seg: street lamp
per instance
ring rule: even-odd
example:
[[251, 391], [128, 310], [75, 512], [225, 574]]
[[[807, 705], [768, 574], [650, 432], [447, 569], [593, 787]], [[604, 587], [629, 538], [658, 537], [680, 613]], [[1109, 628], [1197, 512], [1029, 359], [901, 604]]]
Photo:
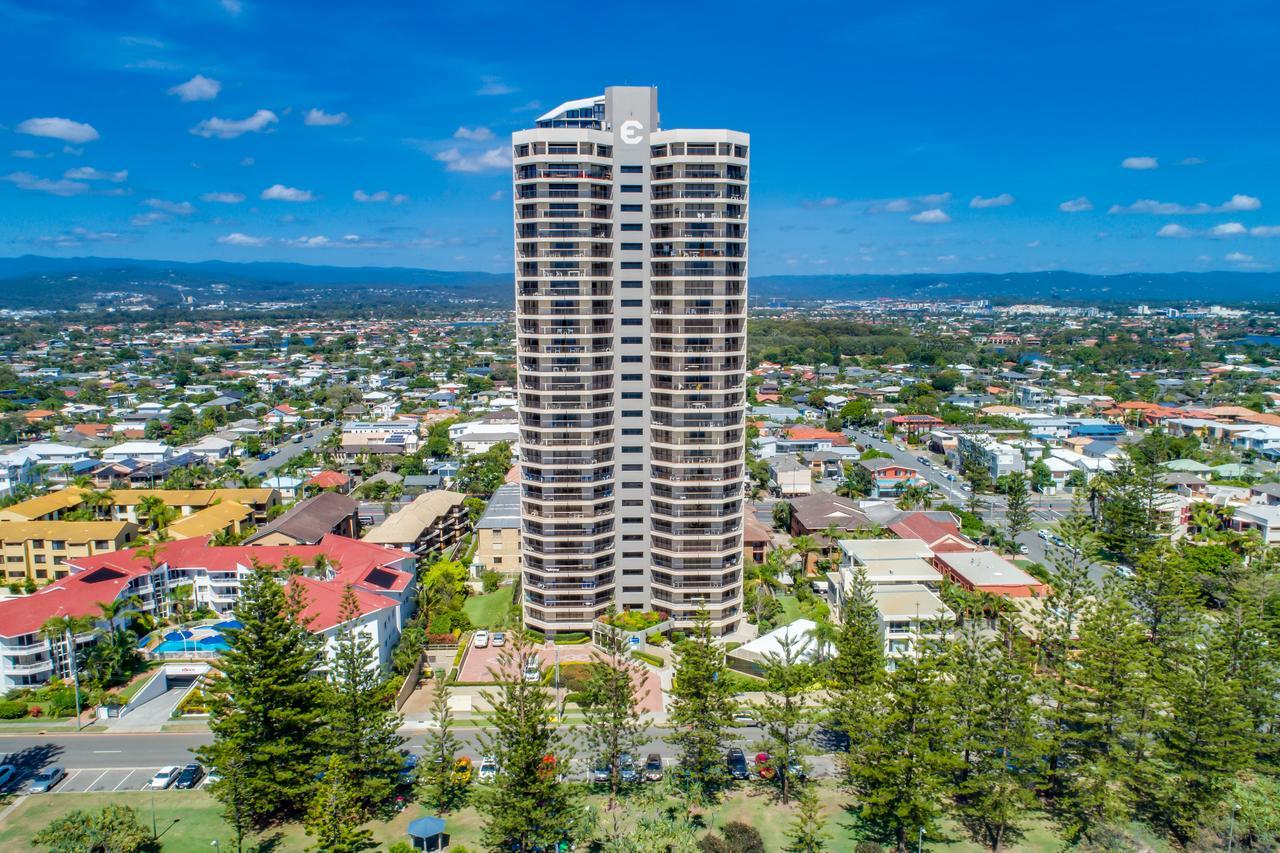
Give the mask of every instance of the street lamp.
[[921, 827], [918, 834], [918, 853], [922, 853], [923, 839], [925, 836], [925, 829]]
[[1234, 825], [1237, 813], [1240, 807], [1238, 803], [1233, 803], [1229, 827], [1229, 838], [1227, 850], [1227, 853], [1231, 853], [1233, 848], [1234, 836]]

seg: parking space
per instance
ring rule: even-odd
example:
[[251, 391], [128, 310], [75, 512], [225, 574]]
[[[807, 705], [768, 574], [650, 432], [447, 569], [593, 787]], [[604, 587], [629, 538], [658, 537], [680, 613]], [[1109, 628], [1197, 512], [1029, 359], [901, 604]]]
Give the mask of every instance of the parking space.
[[[106, 793], [122, 791], [136, 791], [145, 790], [150, 779], [160, 770], [159, 766], [145, 768], [84, 768], [68, 770], [66, 776], [52, 789], [51, 794], [68, 793]], [[29, 793], [30, 780], [25, 778], [17, 789], [18, 793]], [[203, 787], [208, 782], [207, 775], [200, 783], [199, 787]]]

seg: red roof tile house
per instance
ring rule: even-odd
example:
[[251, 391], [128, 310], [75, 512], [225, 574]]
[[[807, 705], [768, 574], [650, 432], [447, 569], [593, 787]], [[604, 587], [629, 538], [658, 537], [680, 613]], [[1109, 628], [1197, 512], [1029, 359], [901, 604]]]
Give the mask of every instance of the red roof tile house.
[[345, 495], [350, 491], [352, 481], [350, 476], [341, 472], [330, 470], [325, 470], [319, 472], [306, 481], [306, 485], [320, 490], [331, 490]]
[[970, 590], [979, 590], [1006, 597], [1017, 598], [1042, 597], [1049, 593], [1049, 587], [992, 551], [979, 550], [970, 552], [934, 553], [934, 564], [954, 582]]
[[868, 470], [875, 486], [873, 496], [880, 498], [899, 496], [906, 487], [913, 485], [927, 485], [927, 481], [919, 474], [918, 470], [889, 459], [873, 459], [859, 460], [859, 465]]
[[978, 545], [963, 535], [955, 522], [943, 522], [923, 512], [908, 513], [888, 526], [890, 532], [902, 539], [921, 539], [934, 553], [943, 552], [954, 552], [975, 551], [979, 549]]
[[[67, 615], [99, 618], [98, 604], [137, 597], [141, 612], [163, 617], [168, 611], [168, 589], [190, 585], [195, 606], [206, 606], [226, 617], [239, 599], [242, 581], [257, 563], [278, 568], [294, 560], [305, 574], [281, 575], [282, 581], [303, 586], [310, 629], [332, 641], [339, 631], [338, 604], [346, 587], [354, 588], [360, 610], [358, 628], [371, 636], [379, 652], [377, 664], [386, 666], [402, 628], [413, 609], [415, 556], [340, 536], [327, 535], [316, 545], [210, 547], [207, 539], [189, 539], [162, 543], [153, 563], [134, 549], [67, 560], [71, 574], [28, 596], [0, 601], [0, 692], [20, 686], [37, 685], [67, 673], [66, 654], [61, 644], [50, 644], [39, 636], [40, 627], [50, 618]], [[88, 646], [97, 640], [92, 631], [76, 637], [76, 647]]]

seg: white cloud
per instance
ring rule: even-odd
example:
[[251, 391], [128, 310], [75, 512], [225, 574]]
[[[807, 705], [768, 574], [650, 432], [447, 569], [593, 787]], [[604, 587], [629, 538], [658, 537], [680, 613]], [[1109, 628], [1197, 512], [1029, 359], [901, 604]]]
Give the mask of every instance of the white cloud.
[[1182, 159], [1178, 164], [1182, 166], [1192, 166], [1201, 165], [1207, 162], [1205, 159], [1194, 156], [1190, 156]]
[[181, 216], [186, 216], [195, 212], [195, 207], [188, 201], [174, 202], [161, 199], [153, 198], [147, 199], [144, 203], [151, 208], [171, 214]]
[[1254, 261], [1254, 257], [1244, 253], [1238, 252], [1231, 252], [1224, 256], [1224, 259], [1230, 262], [1239, 263], [1250, 263]]
[[281, 184], [276, 184], [262, 191], [260, 198], [264, 200], [270, 200], [296, 202], [308, 202], [313, 200], [313, 195], [311, 191], [288, 187]]
[[70, 145], [63, 145], [62, 153], [74, 156], [81, 156], [84, 151], [84, 147], [74, 147]]
[[1129, 205], [1114, 205], [1107, 211], [1111, 214], [1195, 215], [1222, 212], [1233, 212], [1250, 211], [1260, 209], [1262, 204], [1258, 198], [1242, 194], [1235, 194], [1227, 201], [1215, 206], [1202, 202], [1191, 205], [1147, 199], [1141, 199]]
[[476, 92], [477, 95], [492, 96], [511, 94], [519, 90], [503, 82], [499, 77], [493, 76], [481, 76], [482, 85]]
[[49, 158], [53, 156], [52, 152], [48, 152], [41, 154], [29, 149], [19, 149], [10, 151], [11, 156], [21, 159], [42, 159]]
[[238, 16], [242, 11], [243, 8], [241, 0], [221, 0], [221, 5], [225, 11], [234, 16]]
[[450, 171], [471, 173], [492, 170], [500, 170], [507, 169], [511, 163], [511, 151], [506, 145], [486, 150], [482, 153], [471, 155], [465, 155], [456, 147], [445, 150], [436, 154], [434, 159], [445, 164], [446, 170]]
[[1242, 194], [1234, 194], [1230, 200], [1217, 207], [1218, 212], [1227, 212], [1250, 211], [1260, 209], [1262, 205], [1258, 198]]
[[901, 198], [889, 200], [879, 207], [886, 212], [908, 212], [911, 208], [912, 204], [909, 199]]
[[951, 192], [944, 192], [935, 194], [927, 194], [920, 197], [919, 201], [926, 205], [938, 205], [945, 204], [951, 201]]
[[483, 142], [491, 139], [495, 136], [490, 129], [486, 127], [479, 126], [472, 128], [461, 125], [454, 134], [454, 138], [468, 140], [476, 142]]
[[157, 211], [150, 212], [134, 215], [130, 220], [131, 224], [138, 226], [146, 226], [167, 220], [170, 218], [168, 214]]
[[938, 224], [947, 223], [952, 220], [942, 209], [932, 208], [915, 214], [910, 217], [910, 221], [926, 224]]
[[1280, 237], [1280, 226], [1256, 226], [1250, 229], [1251, 236], [1266, 238], [1275, 237]]
[[100, 135], [91, 125], [57, 117], [29, 118], [17, 125], [16, 132], [35, 136], [58, 139], [70, 143], [83, 143], [99, 139]]
[[102, 171], [92, 167], [78, 167], [67, 170], [62, 177], [70, 180], [91, 181], [103, 181], [117, 183], [125, 181], [128, 176], [128, 170], [121, 170], [112, 172]]
[[802, 206], [809, 208], [833, 208], [844, 204], [846, 200], [833, 196], [828, 196], [814, 200], [806, 200], [802, 202]]
[[985, 198], [979, 195], [975, 195], [971, 200], [969, 204], [971, 208], [981, 209], [1008, 206], [1014, 204], [1015, 199], [1010, 193], [1002, 193], [996, 196]]
[[1238, 222], [1229, 222], [1212, 227], [1209, 232], [1211, 236], [1220, 237], [1225, 237], [1238, 236], [1246, 234], [1247, 230], [1245, 226]]
[[54, 195], [66, 197], [79, 195], [89, 192], [90, 187], [87, 183], [65, 179], [57, 180], [44, 179], [27, 172], [15, 172], [5, 176], [4, 180], [10, 181], [21, 189], [48, 193]]
[[61, 248], [74, 248], [88, 243], [109, 242], [119, 239], [120, 235], [114, 232], [95, 232], [82, 227], [76, 227], [57, 235], [37, 237], [33, 242], [44, 245], [51, 245]]
[[937, 256], [936, 260], [940, 262], [954, 262], [958, 260], [958, 256], [953, 254], [943, 255]]
[[1025, 244], [1027, 248], [1039, 248], [1042, 244], [1040, 240], [1036, 239], [1029, 242]]
[[250, 117], [239, 120], [224, 119], [216, 117], [204, 120], [191, 129], [190, 133], [206, 138], [232, 139], [249, 132], [262, 132], [279, 121], [278, 116], [270, 110], [260, 108]]
[[176, 95], [184, 102], [192, 102], [213, 100], [219, 94], [221, 87], [220, 81], [205, 77], [201, 74], [197, 74], [189, 80], [168, 89], [169, 94]]
[[255, 165], [255, 159], [251, 156], [244, 156], [239, 163], [240, 166], [245, 167], [249, 167]]
[[1181, 225], [1170, 223], [1160, 228], [1156, 235], [1157, 237], [1168, 238], [1181, 238], [1190, 237], [1193, 232], [1189, 229]]
[[365, 203], [380, 203], [389, 202], [393, 204], [400, 204], [410, 199], [406, 194], [391, 194], [389, 191], [383, 190], [376, 191], [372, 193], [368, 193], [361, 189], [356, 189], [353, 194], [354, 201]]
[[326, 113], [322, 110], [316, 108], [312, 108], [305, 113], [304, 122], [307, 126], [336, 126], [345, 125], [350, 123], [350, 118], [348, 114], [344, 112], [333, 114]]
[[246, 199], [243, 194], [232, 192], [209, 192], [202, 195], [201, 199], [207, 202], [227, 204], [237, 204], [242, 202]]
[[1148, 156], [1132, 156], [1124, 158], [1121, 163], [1122, 168], [1133, 170], [1150, 170], [1157, 169], [1159, 165], [1157, 158]]
[[505, 196], [505, 192], [500, 189], [495, 191], [488, 197], [489, 201], [501, 201]]
[[266, 245], [270, 242], [270, 238], [252, 236], [239, 232], [234, 232], [217, 238], [217, 242], [225, 245], [258, 247]]

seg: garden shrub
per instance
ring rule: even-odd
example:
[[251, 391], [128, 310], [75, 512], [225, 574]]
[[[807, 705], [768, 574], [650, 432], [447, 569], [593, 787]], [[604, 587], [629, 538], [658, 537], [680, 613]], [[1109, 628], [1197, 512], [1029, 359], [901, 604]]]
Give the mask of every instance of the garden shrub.
[[24, 718], [28, 713], [28, 709], [26, 705], [19, 701], [0, 701], [0, 719], [10, 720]]

